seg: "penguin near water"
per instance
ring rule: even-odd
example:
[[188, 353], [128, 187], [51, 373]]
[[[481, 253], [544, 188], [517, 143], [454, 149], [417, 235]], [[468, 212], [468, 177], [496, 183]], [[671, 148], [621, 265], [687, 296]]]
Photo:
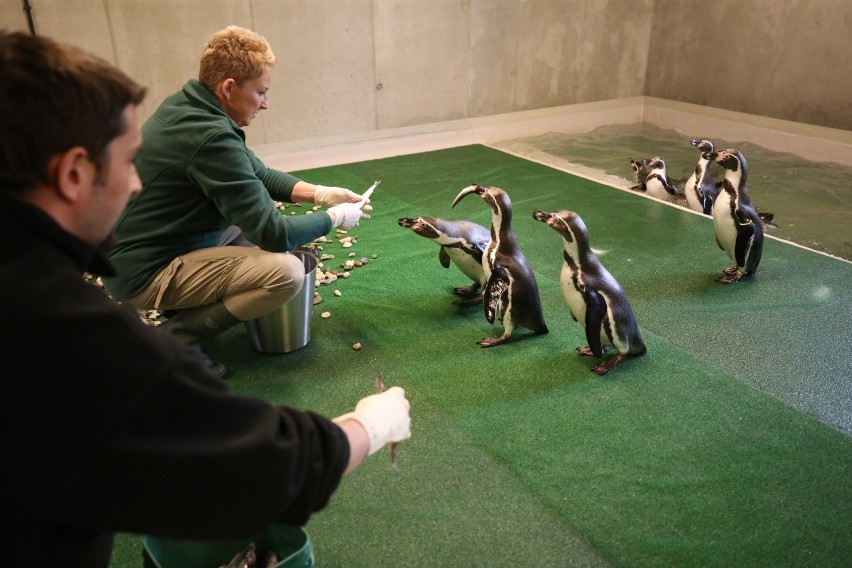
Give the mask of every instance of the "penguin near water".
[[757, 211], [752, 205], [746, 185], [748, 166], [743, 154], [733, 148], [716, 153], [709, 154], [713, 160], [724, 168], [725, 176], [719, 194], [714, 202], [712, 213], [717, 244], [736, 263], [733, 267], [725, 269], [723, 275], [717, 278], [721, 283], [730, 284], [739, 281], [742, 277], [754, 275], [761, 260], [764, 236], [762, 221]]
[[640, 356], [646, 353], [646, 347], [643, 341], [630, 304], [620, 285], [601, 263], [590, 247], [587, 229], [582, 219], [575, 212], [562, 210], [550, 213], [538, 210], [533, 213], [533, 218], [546, 224], [562, 236], [563, 242], [563, 263], [560, 279], [563, 295], [573, 319], [583, 325], [588, 345], [576, 348], [580, 355], [602, 357], [608, 346], [614, 347], [617, 354], [597, 364], [592, 370], [599, 375], [604, 375], [627, 356]]
[[464, 220], [452, 221], [429, 216], [420, 216], [412, 218], [398, 218], [398, 225], [410, 229], [415, 233], [433, 241], [440, 247], [439, 260], [443, 268], [448, 268], [453, 264], [474, 283], [468, 286], [454, 288], [454, 294], [461, 296], [477, 295], [473, 298], [455, 301], [459, 305], [475, 304], [482, 301], [482, 294], [476, 292], [487, 283], [482, 264], [482, 257], [490, 239], [490, 231], [481, 225]]
[[487, 321], [493, 324], [498, 317], [503, 321], [504, 333], [496, 338], [484, 338], [477, 343], [482, 347], [491, 347], [505, 342], [517, 327], [529, 329], [538, 334], [549, 333], [544, 320], [537, 283], [534, 274], [519, 247], [512, 229], [512, 207], [508, 194], [498, 187], [485, 187], [473, 184], [461, 190], [452, 203], [452, 208], [467, 195], [477, 194], [488, 204], [492, 212], [490, 239], [482, 258], [482, 265], [487, 282], [483, 294], [483, 305]]
[[628, 161], [634, 173], [634, 177], [636, 184], [630, 187], [631, 190], [646, 191], [646, 179], [649, 174], [642, 161], [637, 161], [629, 157], [628, 156]]
[[672, 201], [680, 197], [677, 189], [667, 175], [666, 164], [664, 160], [661, 156], [654, 156], [654, 157], [643, 160], [643, 164], [648, 170], [645, 182], [645, 191], [649, 196], [666, 201]]
[[690, 144], [700, 150], [701, 154], [694, 170], [684, 186], [684, 190], [687, 206], [693, 210], [708, 215], [712, 215], [712, 206], [723, 182], [713, 180], [709, 172], [709, 168], [714, 150], [714, 145], [712, 141], [707, 139], [691, 139]]

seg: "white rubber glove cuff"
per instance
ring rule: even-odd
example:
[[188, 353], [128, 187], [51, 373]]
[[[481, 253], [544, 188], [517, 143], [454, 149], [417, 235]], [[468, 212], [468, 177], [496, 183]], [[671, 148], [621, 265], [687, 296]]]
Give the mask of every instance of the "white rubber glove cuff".
[[332, 226], [348, 230], [357, 225], [363, 213], [361, 209], [354, 203], [343, 203], [329, 208], [327, 212], [332, 218]]
[[354, 411], [335, 418], [333, 422], [340, 422], [349, 419], [359, 422], [368, 434], [369, 444], [368, 455], [372, 455], [384, 447], [387, 443], [405, 441], [411, 437], [410, 427], [409, 404], [404, 395], [404, 390], [399, 387], [392, 387], [383, 393], [373, 395], [363, 398], [358, 402]]

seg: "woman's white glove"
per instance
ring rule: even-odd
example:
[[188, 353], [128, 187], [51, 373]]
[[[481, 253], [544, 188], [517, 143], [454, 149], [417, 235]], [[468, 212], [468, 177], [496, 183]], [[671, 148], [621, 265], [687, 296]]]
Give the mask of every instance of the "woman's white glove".
[[335, 418], [333, 422], [340, 422], [349, 419], [359, 422], [367, 432], [369, 440], [369, 448], [368, 455], [372, 455], [389, 443], [400, 442], [409, 439], [411, 435], [410, 429], [409, 402], [405, 397], [405, 392], [402, 388], [394, 386], [382, 393], [367, 396], [358, 402], [353, 412]]
[[[354, 192], [344, 188], [336, 187], [330, 187], [319, 185], [315, 185], [314, 204], [328, 207], [338, 205], [344, 203], [360, 203], [362, 200], [362, 196]], [[362, 210], [368, 212], [372, 210], [369, 200], [362, 206]]]
[[359, 205], [352, 203], [342, 203], [342, 204], [331, 207], [326, 212], [331, 216], [333, 227], [338, 227], [344, 230], [348, 230], [357, 225], [363, 214]]

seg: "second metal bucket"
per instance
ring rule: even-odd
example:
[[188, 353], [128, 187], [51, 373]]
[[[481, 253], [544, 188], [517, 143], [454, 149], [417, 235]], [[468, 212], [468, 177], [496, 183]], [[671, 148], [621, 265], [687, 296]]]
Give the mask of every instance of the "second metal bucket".
[[272, 312], [260, 318], [245, 322], [253, 349], [266, 353], [288, 353], [304, 347], [310, 341], [313, 310], [313, 301], [318, 261], [317, 257], [304, 250], [295, 250], [290, 253], [302, 260], [305, 268], [305, 280], [302, 288], [297, 295]]

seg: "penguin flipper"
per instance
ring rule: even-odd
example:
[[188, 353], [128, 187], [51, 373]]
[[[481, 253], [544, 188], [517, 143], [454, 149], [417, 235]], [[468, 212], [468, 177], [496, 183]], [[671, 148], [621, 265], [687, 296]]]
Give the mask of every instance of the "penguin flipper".
[[604, 300], [595, 290], [587, 289], [585, 296], [586, 305], [585, 330], [589, 348], [596, 357], [602, 356], [603, 352], [603, 348], [601, 340], [601, 325], [606, 312], [606, 304]]
[[708, 193], [702, 190], [699, 190], [700, 197], [700, 201], [702, 204], [703, 213], [708, 216], [712, 216], [712, 211], [714, 200]]
[[743, 267], [746, 263], [746, 257], [749, 249], [753, 244], [756, 234], [756, 227], [754, 221], [748, 217], [742, 218], [741, 213], [737, 211], [736, 220], [737, 218], [737, 233], [734, 250], [734, 256], [737, 267]]
[[444, 268], [450, 268], [451, 264], [451, 260], [448, 253], [442, 245], [439, 252], [439, 260], [441, 264]]
[[503, 306], [508, 305], [508, 297], [509, 281], [505, 271], [501, 266], [495, 266], [485, 287], [483, 294], [483, 305], [486, 318], [489, 323], [493, 324], [498, 317], [502, 318]]

